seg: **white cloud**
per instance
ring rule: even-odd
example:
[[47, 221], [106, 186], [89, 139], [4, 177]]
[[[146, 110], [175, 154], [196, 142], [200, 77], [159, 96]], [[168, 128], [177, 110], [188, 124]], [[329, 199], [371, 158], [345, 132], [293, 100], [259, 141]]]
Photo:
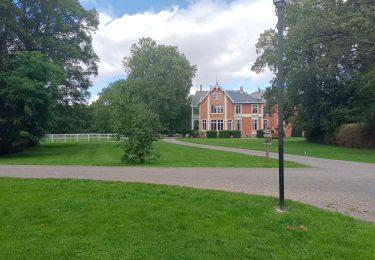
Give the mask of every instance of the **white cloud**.
[[268, 81], [272, 78], [272, 74], [268, 72], [258, 75], [252, 72], [250, 68], [256, 58], [255, 45], [260, 33], [269, 28], [275, 27], [276, 19], [272, 1], [256, 0], [239, 0], [228, 3], [206, 0], [192, 2], [187, 9], [176, 8], [155, 13], [148, 12], [131, 15], [126, 14], [119, 18], [113, 18], [106, 12], [100, 13], [100, 22], [99, 29], [94, 38], [94, 48], [101, 60], [99, 64], [99, 79], [124, 73], [121, 62], [124, 56], [130, 55], [130, 47], [142, 37], [150, 37], [155, 39], [158, 43], [177, 46], [181, 52], [185, 53], [190, 62], [198, 66], [198, 71], [193, 84], [205, 84], [214, 82], [217, 76], [222, 84], [251, 78], [251, 84], [255, 85], [261, 82]]

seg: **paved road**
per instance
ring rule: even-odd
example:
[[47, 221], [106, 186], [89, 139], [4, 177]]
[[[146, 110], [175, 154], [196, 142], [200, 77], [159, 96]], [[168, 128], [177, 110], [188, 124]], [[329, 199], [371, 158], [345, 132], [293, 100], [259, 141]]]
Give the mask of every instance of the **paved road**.
[[[0, 165], [0, 176], [35, 178], [72, 178], [154, 183], [158, 183], [241, 192], [265, 195], [278, 196], [278, 169], [244, 168], [183, 168], [125, 167], [98, 167], [76, 166], [33, 166], [11, 165]], [[285, 176], [286, 187], [285, 192], [287, 198], [300, 201], [323, 208], [340, 212], [369, 221], [375, 221], [375, 164], [358, 163], [287, 155], [285, 159], [308, 164], [311, 168], [286, 169]], [[212, 146], [182, 143], [183, 145], [195, 146], [255, 155], [263, 155], [262, 152]], [[182, 144], [180, 142], [170, 138], [167, 142]], [[272, 153], [272, 158], [277, 155]]]

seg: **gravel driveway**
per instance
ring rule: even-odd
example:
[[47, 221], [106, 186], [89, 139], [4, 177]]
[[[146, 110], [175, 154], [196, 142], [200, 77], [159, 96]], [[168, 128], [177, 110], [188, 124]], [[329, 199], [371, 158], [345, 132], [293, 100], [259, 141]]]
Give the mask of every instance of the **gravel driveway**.
[[[71, 178], [105, 180], [170, 184], [184, 186], [240, 192], [265, 195], [278, 196], [278, 169], [250, 168], [193, 168], [151, 167], [101, 167], [79, 166], [37, 166], [15, 165], [0, 165], [0, 177], [50, 178]], [[306, 164], [312, 167], [306, 168], [285, 168], [285, 195], [287, 199], [292, 199], [323, 208], [339, 212], [369, 221], [375, 221], [375, 164], [341, 161], [289, 155], [285, 155], [285, 159]], [[191, 146], [255, 155], [265, 155], [261, 152], [181, 142], [174, 139], [166, 139], [167, 142]], [[271, 157], [277, 158], [277, 154], [271, 153]]]

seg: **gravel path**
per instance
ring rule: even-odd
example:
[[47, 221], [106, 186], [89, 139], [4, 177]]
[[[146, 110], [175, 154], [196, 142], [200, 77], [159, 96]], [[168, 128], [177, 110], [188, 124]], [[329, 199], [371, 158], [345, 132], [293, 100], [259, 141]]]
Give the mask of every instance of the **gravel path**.
[[[50, 178], [68, 178], [123, 181], [136, 182], [157, 183], [240, 192], [265, 195], [278, 196], [278, 169], [248, 168], [196, 168], [148, 167], [101, 167], [79, 166], [52, 166], [0, 165], [0, 177]], [[285, 194], [287, 199], [292, 199], [323, 208], [344, 213], [364, 220], [375, 221], [375, 164], [361, 163], [314, 158], [300, 156], [286, 155], [284, 159], [310, 165], [310, 168], [285, 168]], [[238, 149], [194, 144], [182, 142], [168, 138], [167, 142], [185, 145], [256, 155], [265, 155], [261, 152]], [[272, 153], [271, 157], [278, 156]]]

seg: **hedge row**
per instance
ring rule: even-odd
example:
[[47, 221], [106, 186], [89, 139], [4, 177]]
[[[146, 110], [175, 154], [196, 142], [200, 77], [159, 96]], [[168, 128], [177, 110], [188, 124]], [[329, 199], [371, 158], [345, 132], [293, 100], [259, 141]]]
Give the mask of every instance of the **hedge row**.
[[207, 138], [241, 138], [241, 131], [230, 131], [225, 130], [221, 131], [208, 131], [206, 132], [207, 136]]
[[337, 145], [346, 147], [357, 148], [375, 148], [375, 136], [374, 134], [375, 130], [375, 126], [373, 127], [363, 124], [345, 124], [338, 128], [335, 136], [335, 140]]

